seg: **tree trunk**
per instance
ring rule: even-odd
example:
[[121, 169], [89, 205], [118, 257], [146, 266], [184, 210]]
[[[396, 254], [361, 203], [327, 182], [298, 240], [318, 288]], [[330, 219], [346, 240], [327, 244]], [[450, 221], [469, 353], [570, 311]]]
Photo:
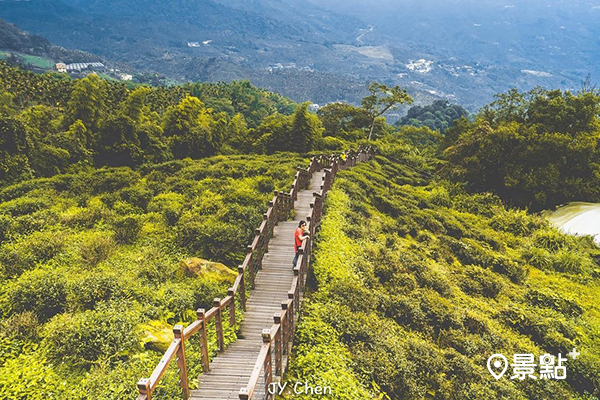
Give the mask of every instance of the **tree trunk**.
[[374, 117], [371, 125], [369, 134], [368, 139], [370, 142], [374, 129], [375, 121], [376, 117]]

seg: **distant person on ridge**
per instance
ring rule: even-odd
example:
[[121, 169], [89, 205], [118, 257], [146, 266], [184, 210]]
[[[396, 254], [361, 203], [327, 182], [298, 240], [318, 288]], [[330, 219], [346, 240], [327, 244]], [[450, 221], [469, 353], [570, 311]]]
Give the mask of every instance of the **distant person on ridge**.
[[302, 219], [294, 233], [295, 249], [295, 256], [293, 260], [293, 268], [295, 268], [299, 255], [299, 250], [305, 240], [309, 237], [308, 232], [306, 229], [306, 222]]

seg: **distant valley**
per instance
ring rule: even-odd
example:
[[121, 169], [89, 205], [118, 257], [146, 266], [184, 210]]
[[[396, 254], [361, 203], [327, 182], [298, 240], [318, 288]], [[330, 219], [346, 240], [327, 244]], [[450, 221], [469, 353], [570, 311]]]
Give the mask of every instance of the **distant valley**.
[[438, 7], [432, 2], [382, 2], [380, 6], [366, 7], [360, 2], [327, 0], [321, 2], [264, 0], [235, 1], [231, 0], [124, 1], [110, 0], [0, 1], [0, 17], [28, 31], [45, 36], [54, 43], [69, 48], [79, 49], [130, 65], [138, 70], [159, 72], [176, 81], [225, 81], [248, 79], [256, 85], [288, 96], [297, 101], [311, 101], [322, 104], [334, 101], [359, 102], [366, 92], [367, 83], [374, 80], [406, 87], [419, 105], [438, 99], [447, 99], [474, 110], [492, 99], [493, 94], [515, 87], [526, 90], [538, 85], [577, 90], [586, 75], [600, 76], [597, 47], [600, 30], [600, 6], [588, 3], [534, 2], [516, 5], [498, 1], [462, 2], [460, 10], [453, 1]]

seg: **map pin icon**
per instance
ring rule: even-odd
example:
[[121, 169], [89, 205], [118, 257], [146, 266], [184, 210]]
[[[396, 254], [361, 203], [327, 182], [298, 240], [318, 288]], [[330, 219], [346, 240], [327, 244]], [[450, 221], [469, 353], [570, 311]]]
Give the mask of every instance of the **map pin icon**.
[[[508, 366], [508, 360], [504, 355], [500, 354], [494, 354], [488, 358], [487, 363], [487, 367], [493, 377], [497, 380], [501, 378], [507, 370]], [[500, 371], [499, 373], [494, 371]]]

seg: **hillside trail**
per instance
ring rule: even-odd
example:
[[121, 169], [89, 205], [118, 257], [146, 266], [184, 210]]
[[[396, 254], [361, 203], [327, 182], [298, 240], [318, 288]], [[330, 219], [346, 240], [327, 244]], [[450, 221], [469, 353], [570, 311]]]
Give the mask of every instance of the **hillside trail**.
[[[255, 287], [247, 302], [247, 307], [237, 340], [230, 345], [211, 362], [209, 371], [200, 375], [198, 389], [191, 391], [190, 400], [216, 400], [239, 399], [239, 389], [247, 385], [263, 343], [261, 336], [263, 329], [272, 325], [274, 313], [280, 312], [282, 299], [287, 298], [294, 276], [292, 265], [294, 254], [294, 231], [298, 226], [299, 221], [306, 218], [311, 212], [310, 204], [313, 200], [313, 192], [319, 191], [325, 171], [313, 172], [307, 189], [298, 192], [297, 200], [294, 205], [295, 216], [293, 220], [280, 222], [274, 229], [274, 236], [269, 243], [269, 250], [264, 256], [262, 268], [256, 277]], [[261, 377], [254, 398], [264, 398], [264, 385]]]

